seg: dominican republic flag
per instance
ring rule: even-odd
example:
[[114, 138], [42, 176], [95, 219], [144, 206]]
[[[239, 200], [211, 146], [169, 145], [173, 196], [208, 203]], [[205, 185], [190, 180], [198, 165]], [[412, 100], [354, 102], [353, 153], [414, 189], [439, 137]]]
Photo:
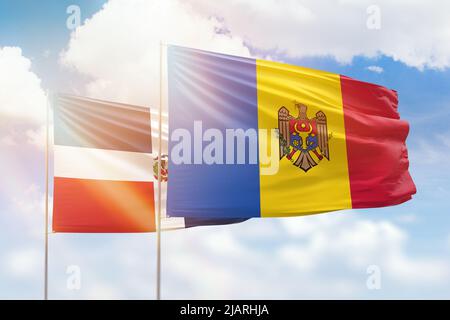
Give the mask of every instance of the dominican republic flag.
[[[66, 95], [56, 95], [53, 102], [54, 112], [54, 180], [53, 209], [53, 231], [72, 233], [113, 233], [154, 232], [156, 228], [155, 217], [155, 188], [157, 187], [154, 169], [154, 156], [152, 152], [151, 115], [149, 108]], [[165, 216], [165, 203], [163, 203], [162, 230], [176, 229], [204, 225], [225, 224], [243, 221], [243, 219], [186, 219], [182, 217], [170, 218]]]

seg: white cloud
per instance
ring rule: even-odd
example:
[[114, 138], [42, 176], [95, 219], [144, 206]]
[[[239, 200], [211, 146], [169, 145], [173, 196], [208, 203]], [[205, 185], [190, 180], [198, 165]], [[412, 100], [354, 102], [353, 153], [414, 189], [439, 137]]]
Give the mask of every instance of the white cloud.
[[[164, 234], [164, 284], [165, 298], [276, 298], [355, 298], [370, 297], [371, 292], [366, 288], [367, 270], [368, 265], [376, 265], [380, 267], [383, 284], [390, 288], [386, 295], [401, 297], [405, 288], [411, 289], [444, 287], [449, 283], [450, 260], [443, 257], [413, 255], [408, 252], [408, 234], [392, 222], [367, 220], [344, 213], [274, 220], [252, 220], [239, 225], [188, 230]], [[272, 231], [266, 235], [255, 236], [253, 230], [261, 229]]]
[[[283, 219], [256, 219], [236, 225], [198, 228], [162, 233], [162, 292], [165, 299], [189, 298], [194, 299], [252, 299], [371, 298], [373, 293], [366, 286], [368, 265], [378, 265], [381, 271], [382, 290], [378, 293], [385, 297], [401, 298], [409, 291], [414, 292], [408, 297], [419, 298], [422, 289], [443, 290], [448, 293], [450, 261], [447, 257], [425, 256], [408, 253], [409, 244], [408, 235], [392, 222], [367, 220], [349, 213]], [[155, 271], [155, 235], [70, 235], [56, 234], [50, 236], [50, 256], [51, 266], [50, 293], [52, 298], [89, 299], [154, 299]], [[28, 250], [19, 250], [4, 257], [4, 270], [13, 277], [28, 277], [34, 272], [40, 273], [42, 256]], [[67, 277], [66, 270], [68, 265], [78, 265], [81, 270], [81, 291], [71, 291], [66, 288]]]
[[50, 57], [52, 53], [51, 50], [47, 49], [42, 53], [42, 55], [44, 58], [48, 58]]
[[372, 66], [368, 66], [366, 69], [375, 73], [378, 73], [379, 74], [384, 72], [384, 69], [383, 68], [379, 66], [371, 65]]
[[299, 1], [289, 0], [285, 1], [269, 0], [236, 0], [224, 1], [192, 0], [204, 15], [212, 15], [223, 18], [225, 27], [234, 35], [242, 37], [253, 46], [260, 49], [273, 49], [291, 56], [330, 56], [342, 62], [349, 62], [354, 56], [361, 55], [372, 57], [383, 54], [408, 65], [422, 69], [426, 67], [440, 69], [450, 67], [450, 26], [447, 13], [450, 9], [450, 2], [442, 0], [434, 2], [432, 6], [428, 1], [415, 0], [411, 1], [402, 0], [398, 1], [380, 0], [375, 3], [380, 11], [380, 30], [367, 29], [367, 20], [374, 11], [366, 12], [374, 2], [370, 0], [315, 1], [307, 0]]
[[44, 211], [45, 201], [45, 197], [38, 186], [32, 183], [30, 186], [21, 192], [20, 197], [14, 197], [13, 201], [16, 211], [26, 215], [32, 215]]
[[45, 93], [42, 89], [40, 79], [30, 70], [31, 66], [31, 61], [22, 55], [21, 49], [17, 47], [0, 47], [0, 113], [2, 117], [2, 126], [5, 120], [13, 118], [31, 122], [33, 124], [39, 124], [43, 123], [45, 119], [46, 97]]
[[[16, 268], [19, 275], [27, 272], [22, 267], [16, 266], [18, 262], [26, 260], [26, 255], [35, 255], [34, 251], [27, 250], [21, 251], [13, 248], [19, 243], [28, 239], [32, 241], [40, 240], [43, 236], [44, 195], [40, 187], [44, 181], [42, 148], [30, 148], [30, 143], [42, 147], [42, 135], [46, 104], [46, 96], [41, 86], [41, 81], [31, 70], [31, 61], [22, 55], [21, 49], [16, 47], [5, 47], [0, 49], [0, 144], [2, 148], [2, 153], [0, 159], [0, 175], [5, 182], [0, 187], [0, 204], [2, 209], [0, 213], [1, 229], [1, 240], [4, 250], [14, 252], [8, 260], [10, 264], [7, 270]], [[10, 234], [19, 234], [19, 237], [11, 237]], [[32, 267], [27, 261], [22, 263]], [[14, 232], [20, 229], [20, 233]]]
[[7, 134], [2, 137], [0, 141], [0, 145], [5, 146], [15, 146], [17, 144], [13, 135], [9, 134]]
[[[42, 149], [44, 149], [46, 144], [46, 126], [44, 125], [34, 129], [28, 129], [25, 133], [27, 138], [27, 142], [32, 145], [34, 145]], [[49, 134], [50, 136], [50, 131]]]
[[[10, 195], [12, 204], [8, 213], [10, 215], [9, 220], [15, 221], [17, 225], [19, 225], [27, 231], [27, 235], [33, 236], [36, 238], [41, 238], [45, 229], [43, 224], [45, 211], [45, 194], [38, 185], [32, 183], [26, 187], [22, 185], [30, 181], [25, 180], [17, 183], [22, 186], [15, 186], [14, 190], [9, 190], [8, 194]], [[49, 197], [49, 204], [53, 203], [51, 197]], [[23, 188], [18, 190], [17, 187]]]
[[216, 33], [217, 29], [222, 28], [222, 23], [215, 18], [202, 15], [198, 13], [186, 2], [170, 0], [166, 1], [128, 0], [110, 0], [105, 6], [82, 26], [73, 33], [67, 49], [61, 54], [61, 63], [93, 78], [86, 86], [86, 94], [93, 97], [144, 105], [157, 106], [159, 101], [159, 81], [160, 41], [182, 45], [246, 56], [250, 55], [248, 49], [244, 46], [241, 38], [226, 34]]
[[433, 257], [425, 259], [411, 259], [400, 253], [394, 253], [387, 259], [386, 263], [387, 271], [391, 274], [395, 275], [396, 280], [404, 283], [409, 286], [420, 285], [427, 285], [431, 286], [436, 285], [441, 285], [448, 282], [450, 271], [450, 266], [449, 262], [442, 259]]
[[85, 298], [92, 300], [114, 300], [123, 299], [123, 297], [119, 291], [115, 288], [109, 284], [95, 284], [88, 290], [87, 297]]
[[[388, 221], [375, 221], [360, 219], [345, 219], [334, 216], [320, 216], [313, 219], [297, 219], [293, 221], [284, 220], [282, 223], [288, 231], [298, 239], [303, 239], [307, 243], [300, 245], [287, 245], [291, 253], [297, 251], [304, 260], [311, 264], [310, 269], [314, 268], [326, 261], [326, 257], [332, 257], [341, 263], [348, 264], [348, 267], [356, 271], [376, 262], [381, 267], [383, 272], [394, 281], [401, 282], [411, 285], [423, 283], [438, 284], [443, 280], [449, 279], [449, 272], [450, 262], [444, 259], [411, 257], [407, 254], [406, 247], [408, 238], [406, 233], [396, 225]], [[310, 232], [299, 233], [291, 231], [304, 228]]]
[[31, 60], [23, 56], [21, 48], [15, 47], [0, 47], [0, 137], [1, 135], [0, 143], [5, 146], [19, 146], [23, 149], [24, 143], [30, 143], [42, 147], [43, 143], [39, 136], [42, 132], [45, 121], [46, 114], [47, 100], [45, 93], [41, 86], [41, 80], [31, 70]]
[[42, 258], [40, 251], [36, 248], [23, 248], [21, 249], [16, 249], [10, 252], [5, 256], [3, 258], [3, 266], [4, 272], [8, 273], [11, 276], [19, 278], [27, 278], [36, 277], [41, 270], [40, 265]]
[[419, 137], [415, 143], [411, 148], [409, 153], [411, 159], [411, 163], [416, 163], [421, 165], [425, 165], [429, 167], [433, 165], [438, 165], [444, 163], [448, 163], [450, 160], [450, 143], [448, 142], [450, 139], [450, 132], [441, 132], [443, 133], [433, 134], [427, 139]]

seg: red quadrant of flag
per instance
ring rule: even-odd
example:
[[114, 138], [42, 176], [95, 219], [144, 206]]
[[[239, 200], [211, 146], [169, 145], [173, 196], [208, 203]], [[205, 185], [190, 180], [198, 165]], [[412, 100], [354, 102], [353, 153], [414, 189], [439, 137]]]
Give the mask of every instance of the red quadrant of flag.
[[154, 211], [153, 182], [119, 181], [99, 180], [54, 177], [55, 190], [54, 199], [54, 211], [64, 213], [53, 216], [53, 231], [58, 232], [94, 232], [98, 233], [125, 232], [150, 232], [155, 231]]

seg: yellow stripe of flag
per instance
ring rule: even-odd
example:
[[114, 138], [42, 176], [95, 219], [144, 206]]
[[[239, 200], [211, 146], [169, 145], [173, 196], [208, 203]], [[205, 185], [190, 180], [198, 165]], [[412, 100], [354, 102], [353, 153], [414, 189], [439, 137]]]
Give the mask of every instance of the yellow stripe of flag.
[[[341, 91], [340, 76], [336, 74], [300, 67], [267, 61], [257, 60], [258, 128], [270, 130], [278, 128], [278, 111], [284, 106], [295, 119], [299, 113], [299, 108], [295, 105], [296, 101], [307, 106], [307, 118], [314, 118], [317, 112], [322, 111], [326, 116], [327, 120], [328, 132], [331, 136], [328, 142], [329, 146], [329, 160], [324, 157], [316, 167], [306, 173], [296, 166], [285, 156], [280, 160], [278, 171], [272, 175], [260, 175], [261, 217], [294, 216], [333, 210], [351, 208], [351, 201], [344, 122], [343, 106]], [[262, 158], [264, 154], [270, 154], [270, 144], [265, 143], [263, 139], [259, 139], [260, 172], [267, 168]], [[313, 161], [319, 162], [318, 156], [312, 154]], [[291, 158], [294, 162], [298, 157], [298, 152]]]

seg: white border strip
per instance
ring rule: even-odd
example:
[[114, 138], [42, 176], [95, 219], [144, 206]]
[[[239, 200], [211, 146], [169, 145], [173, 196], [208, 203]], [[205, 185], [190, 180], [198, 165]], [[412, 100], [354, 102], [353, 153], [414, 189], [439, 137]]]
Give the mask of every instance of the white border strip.
[[154, 182], [153, 167], [153, 158], [151, 154], [147, 153], [131, 152], [111, 150], [77, 147], [54, 145], [54, 176], [59, 177], [86, 179], [125, 181], [141, 181]]

